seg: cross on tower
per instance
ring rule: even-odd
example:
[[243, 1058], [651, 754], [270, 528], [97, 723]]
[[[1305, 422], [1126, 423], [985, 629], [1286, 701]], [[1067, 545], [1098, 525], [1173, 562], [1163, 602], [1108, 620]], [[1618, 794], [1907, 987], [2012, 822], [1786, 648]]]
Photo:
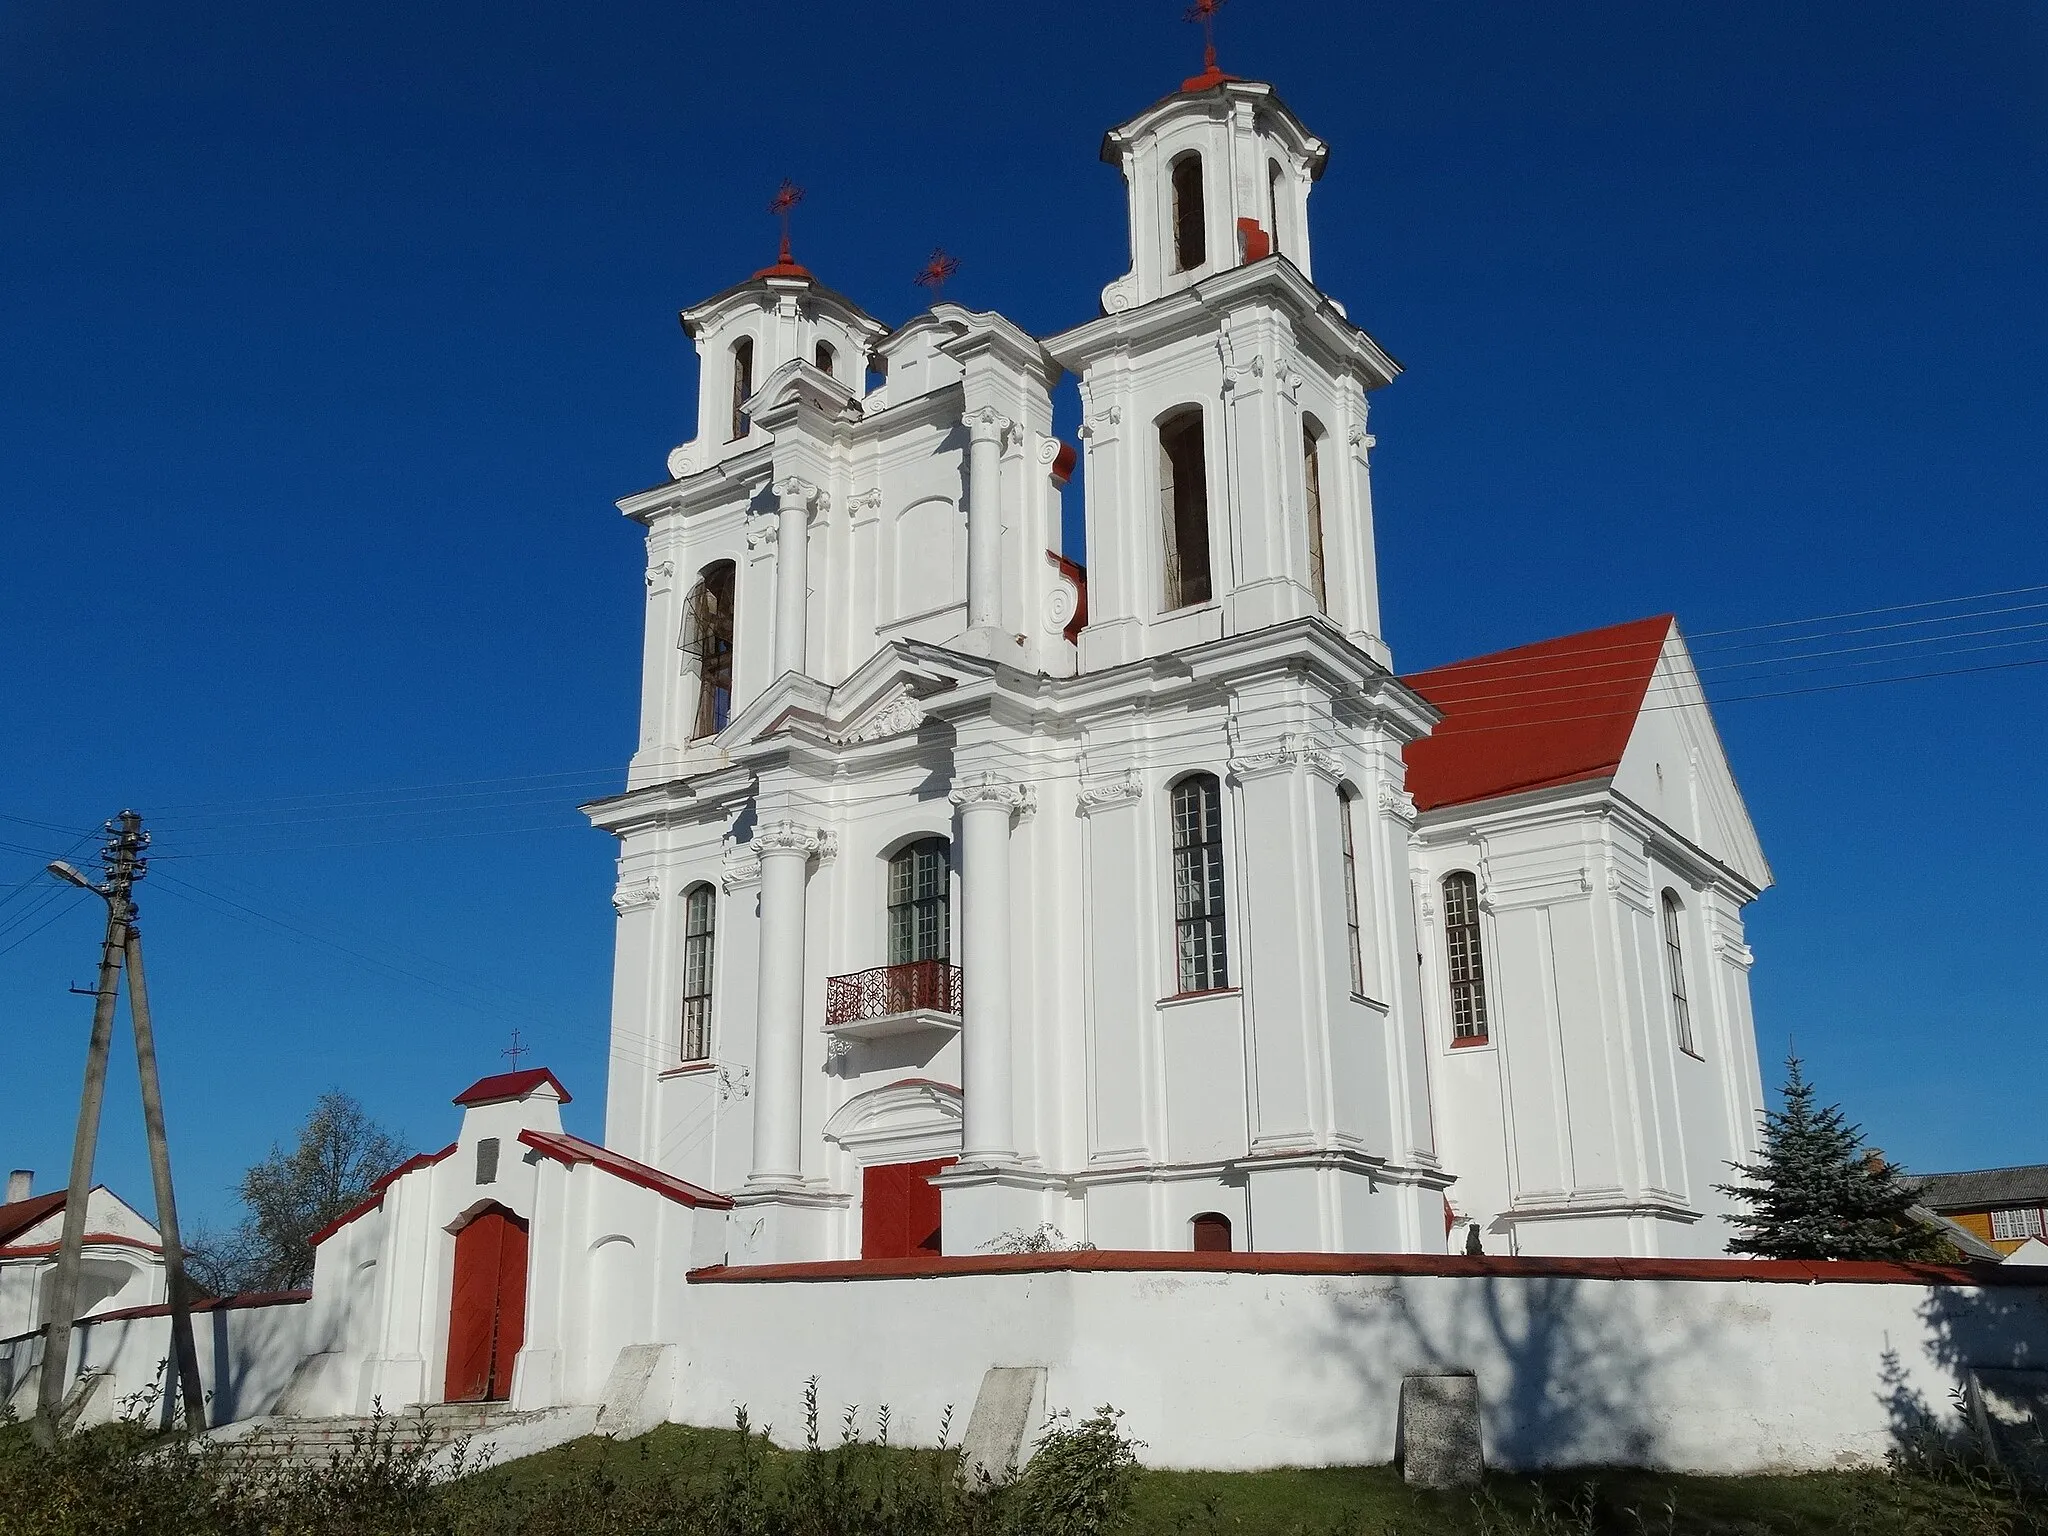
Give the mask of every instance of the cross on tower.
[[1184, 14], [1184, 20], [1190, 23], [1198, 23], [1203, 27], [1205, 47], [1204, 54], [1204, 73], [1213, 75], [1219, 73], [1215, 46], [1213, 26], [1216, 13], [1227, 0], [1194, 0]]
[[940, 295], [944, 284], [959, 268], [959, 260], [945, 252], [942, 247], [935, 247], [924, 266], [913, 279], [915, 285], [930, 289], [936, 302]]
[[517, 1070], [519, 1058], [531, 1052], [531, 1048], [522, 1044], [520, 1029], [512, 1030], [511, 1045], [500, 1053], [511, 1062], [513, 1070]]
[[769, 206], [769, 211], [780, 219], [781, 232], [779, 264], [786, 267], [793, 265], [790, 232], [790, 212], [804, 198], [804, 189], [785, 177]]

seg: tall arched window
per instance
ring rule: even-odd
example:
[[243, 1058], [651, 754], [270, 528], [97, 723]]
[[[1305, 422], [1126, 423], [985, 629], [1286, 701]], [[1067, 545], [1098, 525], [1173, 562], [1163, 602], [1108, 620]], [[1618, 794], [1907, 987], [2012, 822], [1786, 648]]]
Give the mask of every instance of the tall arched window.
[[1697, 1054], [1684, 975], [1684, 954], [1682, 938], [1682, 906], [1675, 892], [1667, 889], [1662, 894], [1661, 909], [1669, 991], [1678, 1043], [1681, 1049], [1691, 1054]]
[[1177, 270], [1186, 271], [1200, 267], [1206, 259], [1203, 169], [1199, 152], [1189, 151], [1172, 161], [1171, 177], [1174, 251]]
[[714, 735], [728, 723], [732, 698], [734, 650], [734, 604], [736, 568], [733, 562], [723, 561], [706, 568], [690, 595], [684, 630], [684, 649], [695, 657], [698, 685], [692, 740]]
[[1200, 407], [1189, 407], [1165, 417], [1159, 426], [1162, 525], [1164, 556], [1164, 608], [1168, 611], [1209, 601], [1212, 594], [1203, 414]]
[[1489, 1037], [1476, 877], [1462, 870], [1446, 877], [1442, 884], [1445, 934], [1451, 1006], [1453, 1043], [1476, 1043]]
[[1341, 856], [1348, 949], [1349, 976], [1352, 993], [1357, 996], [1365, 996], [1362, 933], [1358, 892], [1358, 874], [1354, 836], [1354, 816], [1357, 796], [1346, 786], [1338, 790], [1338, 806], [1341, 841]]
[[743, 337], [734, 343], [731, 353], [731, 438], [736, 440], [746, 435], [748, 428], [747, 418], [743, 409], [744, 403], [753, 393], [753, 370], [754, 348], [752, 339]]
[[1190, 1224], [1193, 1252], [1229, 1252], [1233, 1249], [1231, 1222], [1227, 1216], [1216, 1212], [1204, 1212], [1193, 1217]]
[[816, 345], [814, 356], [815, 366], [829, 376], [835, 375], [836, 354], [832, 346], [827, 342], [821, 340]]
[[685, 932], [683, 954], [683, 994], [681, 1010], [681, 1059], [686, 1062], [707, 1060], [710, 1055], [710, 1035], [712, 1004], [715, 929], [715, 892], [709, 884], [701, 884], [691, 887], [685, 897]]
[[1276, 255], [1283, 250], [1280, 211], [1282, 201], [1283, 169], [1278, 160], [1269, 160], [1267, 190], [1267, 214], [1272, 250]]
[[1302, 438], [1309, 583], [1319, 606], [1327, 613], [1328, 607], [1325, 558], [1323, 504], [1320, 481], [1319, 434], [1311, 420], [1305, 418]]
[[949, 842], [934, 836], [905, 846], [890, 859], [888, 869], [888, 922], [889, 964], [896, 965], [950, 958]]
[[1225, 886], [1219, 781], [1211, 774], [1196, 774], [1180, 781], [1173, 789], [1171, 803], [1178, 992], [1193, 993], [1228, 987], [1225, 915]]

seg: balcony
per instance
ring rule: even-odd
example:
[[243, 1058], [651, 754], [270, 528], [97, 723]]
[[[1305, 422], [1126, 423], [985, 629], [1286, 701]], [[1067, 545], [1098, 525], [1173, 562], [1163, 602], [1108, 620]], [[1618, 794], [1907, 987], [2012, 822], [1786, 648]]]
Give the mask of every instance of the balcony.
[[825, 1031], [840, 1040], [871, 1040], [930, 1031], [958, 1031], [962, 1006], [963, 978], [961, 969], [942, 961], [928, 960], [871, 969], [827, 979]]

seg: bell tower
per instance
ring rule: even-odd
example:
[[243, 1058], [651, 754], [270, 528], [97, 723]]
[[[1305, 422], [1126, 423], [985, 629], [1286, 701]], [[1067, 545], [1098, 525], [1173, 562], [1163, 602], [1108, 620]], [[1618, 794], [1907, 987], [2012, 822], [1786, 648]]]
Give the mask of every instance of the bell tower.
[[1181, 89], [1105, 135], [1101, 158], [1119, 168], [1127, 188], [1132, 268], [1103, 291], [1103, 310], [1114, 314], [1186, 288], [1201, 279], [1272, 253], [1284, 256], [1304, 277], [1313, 278], [1307, 217], [1308, 194], [1327, 162], [1327, 149], [1280, 100], [1270, 84], [1236, 79], [1213, 69], [1184, 82]]
[[1129, 200], [1131, 269], [1102, 291], [1103, 316], [1046, 342], [1055, 361], [1078, 377], [1082, 397], [1090, 619], [1079, 638], [1081, 671], [1110, 667], [1318, 615], [1383, 666], [1391, 659], [1380, 634], [1366, 395], [1396, 377], [1400, 367], [1313, 282], [1306, 204], [1328, 152], [1268, 85], [1211, 68], [1106, 135], [1101, 158], [1120, 167]]

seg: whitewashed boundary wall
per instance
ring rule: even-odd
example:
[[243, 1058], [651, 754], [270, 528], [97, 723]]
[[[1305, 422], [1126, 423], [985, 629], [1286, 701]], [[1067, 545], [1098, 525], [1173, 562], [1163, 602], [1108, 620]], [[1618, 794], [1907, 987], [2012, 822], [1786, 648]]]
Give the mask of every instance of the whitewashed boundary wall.
[[803, 1381], [817, 1375], [824, 1419], [833, 1426], [846, 1406], [890, 1407], [892, 1441], [930, 1444], [949, 1404], [957, 1438], [989, 1366], [1045, 1365], [1051, 1410], [1118, 1406], [1150, 1466], [1213, 1469], [1387, 1463], [1396, 1458], [1400, 1383], [1409, 1372], [1469, 1369], [1478, 1376], [1489, 1465], [1517, 1470], [1616, 1463], [1722, 1475], [1877, 1463], [1916, 1413], [1953, 1426], [1950, 1392], [1971, 1367], [2048, 1367], [2048, 1278], [1896, 1266], [1697, 1261], [1402, 1260], [1334, 1256], [1080, 1254], [888, 1264], [817, 1264], [702, 1271], [692, 1277], [683, 1365], [672, 1416], [685, 1424], [729, 1425], [738, 1404], [783, 1443], [800, 1438]]
[[[228, 1298], [198, 1303], [193, 1319], [197, 1361], [208, 1400], [208, 1424], [217, 1425], [272, 1413], [304, 1354], [305, 1292]], [[79, 1320], [73, 1335], [70, 1390], [87, 1372], [108, 1374], [86, 1405], [83, 1422], [103, 1422], [121, 1412], [123, 1402], [154, 1391], [159, 1412], [169, 1413], [176, 1394], [169, 1389], [170, 1323], [168, 1307], [154, 1305]], [[24, 1416], [33, 1411], [44, 1336], [39, 1332], [0, 1340], [0, 1399]]]

